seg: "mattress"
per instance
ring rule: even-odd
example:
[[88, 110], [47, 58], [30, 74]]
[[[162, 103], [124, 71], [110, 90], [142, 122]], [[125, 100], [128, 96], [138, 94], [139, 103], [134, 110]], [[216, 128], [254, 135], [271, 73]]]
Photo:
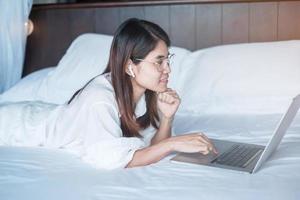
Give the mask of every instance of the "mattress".
[[[203, 199], [252, 199], [286, 199], [293, 200], [300, 199], [300, 118], [298, 114], [277, 150], [256, 174], [252, 174], [191, 164], [180, 164], [169, 161], [175, 154], [173, 153], [157, 163], [148, 166], [126, 169], [119, 169], [110, 171], [95, 169], [84, 163], [77, 157], [58, 149], [54, 149], [19, 147], [0, 147], [0, 200], [39, 199], [50, 200], [54, 199], [58, 200], [67, 199], [79, 200], [88, 199], [139, 199], [153, 199], [157, 200], [176, 199], [194, 200]], [[173, 131], [176, 136], [188, 132], [201, 131], [212, 138], [222, 139], [266, 145], [282, 115], [280, 114], [256, 115], [213, 115], [193, 116], [182, 114], [175, 117]]]

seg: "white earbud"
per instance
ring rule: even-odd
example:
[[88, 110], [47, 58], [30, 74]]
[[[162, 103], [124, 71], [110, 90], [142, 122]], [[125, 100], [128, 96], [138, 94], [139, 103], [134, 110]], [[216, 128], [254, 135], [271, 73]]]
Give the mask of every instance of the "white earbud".
[[128, 67], [128, 68], [130, 75], [130, 76], [135, 77], [135, 75], [132, 69], [132, 67], [130, 63]]

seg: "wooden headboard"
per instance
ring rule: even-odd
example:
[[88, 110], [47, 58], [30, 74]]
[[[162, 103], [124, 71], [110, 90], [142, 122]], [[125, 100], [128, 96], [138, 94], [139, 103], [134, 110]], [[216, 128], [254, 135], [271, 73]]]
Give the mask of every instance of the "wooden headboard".
[[30, 17], [34, 24], [34, 30], [33, 34], [29, 36], [27, 41], [26, 52], [23, 76], [36, 70], [50, 66], [55, 66], [61, 58], [73, 40], [79, 35], [83, 33], [90, 32], [108, 34], [113, 34], [116, 29], [121, 22], [130, 17], [136, 17], [152, 21], [164, 28], [171, 38], [172, 45], [194, 50], [224, 44], [285, 40], [296, 39], [300, 39], [300, 0], [290, 1], [252, 0], [157, 0], [155, 1], [115, 2], [95, 3], [59, 4], [37, 5], [33, 7]]

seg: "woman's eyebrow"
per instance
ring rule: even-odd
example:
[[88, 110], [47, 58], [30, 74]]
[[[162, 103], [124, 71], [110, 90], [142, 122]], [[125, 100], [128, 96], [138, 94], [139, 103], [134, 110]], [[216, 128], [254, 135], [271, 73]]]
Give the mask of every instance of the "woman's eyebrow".
[[155, 58], [158, 59], [166, 58], [170, 55], [169, 51], [167, 56], [161, 55], [156, 56]]

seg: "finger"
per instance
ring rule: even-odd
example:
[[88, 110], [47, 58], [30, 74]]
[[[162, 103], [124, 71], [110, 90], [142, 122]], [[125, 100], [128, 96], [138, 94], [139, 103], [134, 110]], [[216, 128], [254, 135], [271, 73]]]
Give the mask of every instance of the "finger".
[[196, 136], [198, 137], [196, 138], [205, 144], [208, 145], [209, 143], [210, 142], [206, 140], [203, 136], [205, 134], [201, 133], [198, 133]]
[[171, 89], [168, 89], [164, 92], [172, 93], [176, 93], [176, 91]]
[[158, 95], [158, 99], [162, 101], [163, 99], [163, 93], [161, 93]]
[[213, 146], [213, 151], [216, 155], [217, 154], [219, 153], [215, 146]]
[[171, 104], [175, 103], [175, 98], [171, 97], [167, 97], [167, 103]]
[[174, 99], [178, 101], [182, 101], [181, 100], [178, 96], [173, 96]]
[[205, 144], [205, 148], [206, 147], [208, 151], [212, 151], [213, 150], [213, 146], [205, 140], [203, 139], [199, 139], [199, 143], [200, 141], [204, 146]]
[[162, 101], [169, 104], [173, 104], [175, 102], [175, 98], [171, 95], [166, 94], [162, 94]]
[[164, 92], [161, 94], [166, 95], [170, 95], [175, 98], [180, 99], [179, 95], [174, 91], [169, 91], [171, 92]]
[[199, 152], [203, 154], [204, 155], [210, 154], [208, 153], [210, 152], [207, 146], [203, 146]]
[[213, 145], [213, 143], [211, 141], [205, 134], [201, 133], [203, 135], [201, 135], [204, 140], [206, 141], [210, 144], [211, 144], [212, 147]]
[[167, 94], [175, 98], [179, 98], [179, 95], [176, 93], [169, 93]]
[[207, 136], [203, 134], [203, 137], [208, 141], [209, 141], [212, 147], [212, 150], [210, 151], [212, 151], [216, 154], [218, 154], [218, 152], [213, 143]]
[[171, 95], [177, 95], [176, 91], [166, 91], [168, 92], [164, 92]]
[[181, 100], [178, 98], [174, 98], [174, 103], [180, 104]]
[[160, 93], [165, 93], [173, 91], [172, 89], [168, 88], [162, 92]]
[[168, 95], [174, 99], [178, 99], [180, 98], [175, 95]]
[[167, 98], [167, 95], [163, 94], [162, 95], [162, 101], [165, 102], [166, 102]]
[[176, 91], [170, 88], [168, 88], [163, 92], [167, 93], [165, 92], [176, 92]]
[[204, 133], [203, 135], [199, 137], [198, 135], [198, 140], [204, 144], [205, 144], [209, 152], [210, 151], [211, 151], [215, 153], [216, 155], [217, 153], [217, 152], [215, 148], [212, 143], [208, 140], [206, 139], [207, 137], [205, 139]]
[[212, 152], [214, 152], [215, 154], [216, 151], [212, 143], [209, 143], [207, 146], [209, 151]]
[[210, 145], [209, 144], [206, 140], [199, 136], [197, 138], [198, 141], [206, 145]]
[[196, 151], [200, 153], [205, 155], [209, 153], [209, 150], [206, 144], [200, 143], [202, 144], [196, 144], [195, 146], [193, 145], [197, 150]]
[[157, 100], [160, 101], [161, 101], [161, 95], [159, 93], [157, 96]]
[[173, 95], [168, 95], [167, 100], [170, 101], [168, 102], [172, 104], [175, 103], [176, 99], [177, 101], [176, 97], [172, 96]]
[[208, 142], [203, 139], [199, 138], [198, 137], [198, 142], [200, 142], [200, 145], [204, 147], [201, 147], [205, 150], [203, 151], [211, 151], [212, 150], [212, 146], [208, 143], [206, 143]]
[[175, 94], [171, 94], [174, 98], [178, 98], [179, 99], [180, 98], [178, 94], [174, 93]]

